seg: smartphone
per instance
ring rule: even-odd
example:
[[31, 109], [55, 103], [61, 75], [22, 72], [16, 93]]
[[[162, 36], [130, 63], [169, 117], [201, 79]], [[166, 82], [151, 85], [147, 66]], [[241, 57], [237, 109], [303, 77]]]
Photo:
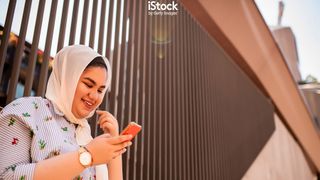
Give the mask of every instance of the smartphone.
[[142, 127], [138, 124], [134, 122], [130, 122], [127, 126], [121, 133], [121, 135], [126, 135], [130, 134], [132, 135], [132, 139], [141, 131]]

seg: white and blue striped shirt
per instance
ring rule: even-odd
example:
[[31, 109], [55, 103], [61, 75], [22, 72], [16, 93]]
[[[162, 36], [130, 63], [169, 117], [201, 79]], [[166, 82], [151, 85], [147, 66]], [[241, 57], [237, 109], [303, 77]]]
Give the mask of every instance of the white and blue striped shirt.
[[[41, 97], [24, 97], [16, 100], [7, 105], [1, 112], [0, 117], [0, 179], [21, 179], [19, 180], [33, 179], [34, 170], [37, 162], [68, 152], [79, 150], [75, 137], [75, 125], [66, 120], [62, 113], [56, 112], [53, 107], [52, 103], [48, 100]], [[76, 179], [95, 179], [95, 168], [90, 167], [83, 171]]]

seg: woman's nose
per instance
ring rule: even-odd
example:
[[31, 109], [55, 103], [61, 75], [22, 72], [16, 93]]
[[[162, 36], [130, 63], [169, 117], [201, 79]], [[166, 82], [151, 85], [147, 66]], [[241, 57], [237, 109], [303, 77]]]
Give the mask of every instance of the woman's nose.
[[98, 97], [98, 92], [92, 91], [93, 92], [89, 92], [89, 98], [93, 100], [96, 100]]

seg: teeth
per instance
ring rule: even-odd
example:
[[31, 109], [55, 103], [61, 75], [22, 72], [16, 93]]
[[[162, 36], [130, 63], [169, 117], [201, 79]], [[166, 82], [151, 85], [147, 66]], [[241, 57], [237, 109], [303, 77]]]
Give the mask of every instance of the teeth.
[[90, 106], [94, 105], [93, 104], [87, 101], [84, 102]]

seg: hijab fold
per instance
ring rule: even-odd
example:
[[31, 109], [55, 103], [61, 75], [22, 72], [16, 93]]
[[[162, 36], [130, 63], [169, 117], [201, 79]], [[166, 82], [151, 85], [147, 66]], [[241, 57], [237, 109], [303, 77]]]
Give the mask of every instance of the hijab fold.
[[[75, 45], [62, 48], [56, 55], [53, 62], [53, 70], [49, 78], [47, 86], [47, 90], [45, 95], [53, 104], [55, 112], [64, 115], [66, 119], [72, 123], [77, 124], [76, 132], [76, 140], [79, 146], [83, 146], [88, 144], [92, 139], [90, 125], [86, 119], [94, 115], [95, 109], [86, 117], [82, 119], [79, 119], [74, 116], [71, 110], [76, 88], [81, 75], [89, 63], [95, 58], [99, 56], [103, 58], [106, 64], [108, 70], [107, 73], [107, 78], [106, 87], [104, 92], [109, 88], [111, 81], [111, 69], [108, 60], [96, 52], [92, 49], [86, 46], [82, 45]], [[108, 179], [107, 174], [107, 169], [106, 165], [97, 165], [96, 168], [96, 174], [97, 180], [103, 180]]]

